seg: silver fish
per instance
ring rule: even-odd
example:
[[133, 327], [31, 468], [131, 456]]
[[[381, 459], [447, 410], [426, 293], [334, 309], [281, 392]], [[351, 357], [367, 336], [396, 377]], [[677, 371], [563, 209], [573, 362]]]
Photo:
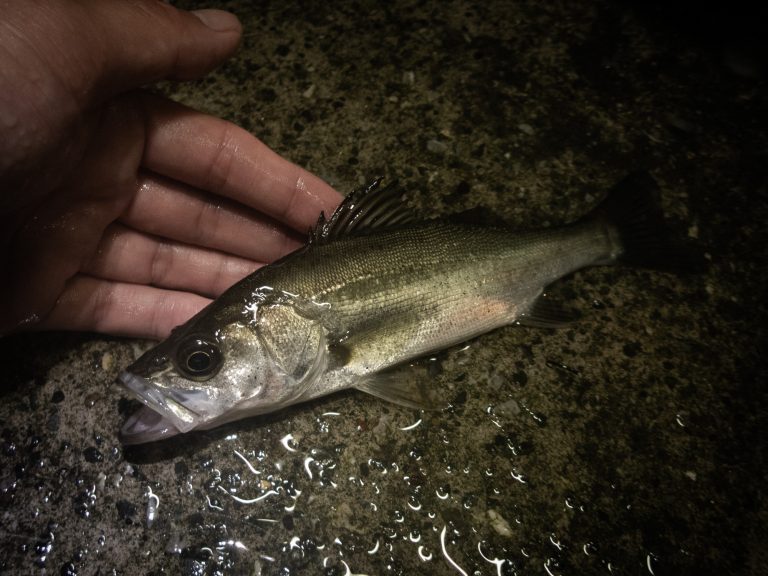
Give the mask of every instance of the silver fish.
[[402, 192], [396, 186], [380, 187], [377, 182], [348, 196], [328, 221], [322, 215], [306, 246], [241, 280], [119, 375], [120, 382], [146, 405], [126, 421], [120, 433], [124, 444], [148, 442], [269, 412], [344, 389], [355, 388], [407, 406], [423, 407], [434, 403], [435, 392], [424, 377], [416, 377], [411, 361], [507, 324], [550, 326], [561, 324], [564, 317], [541, 297], [546, 286], [580, 268], [625, 260], [635, 264], [652, 265], [665, 254], [666, 245], [661, 214], [653, 200], [658, 187], [649, 175], [641, 174], [627, 178], [589, 215], [565, 226], [520, 232], [504, 227], [491, 227], [441, 220], [416, 221], [404, 203]]

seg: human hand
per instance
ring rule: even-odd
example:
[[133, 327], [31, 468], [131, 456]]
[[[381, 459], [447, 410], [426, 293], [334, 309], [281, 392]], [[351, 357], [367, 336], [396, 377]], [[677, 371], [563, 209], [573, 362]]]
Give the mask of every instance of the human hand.
[[204, 75], [236, 50], [241, 31], [235, 16], [219, 11], [183, 12], [157, 0], [36, 3], [22, 0], [10, 2], [0, 26], [0, 214], [5, 227], [0, 231], [0, 261], [6, 277], [0, 286], [0, 334], [19, 329], [67, 329], [161, 338], [246, 274], [299, 246], [321, 210], [332, 211], [341, 196], [321, 180], [277, 155], [250, 134], [231, 124], [135, 89], [162, 78], [187, 79]]

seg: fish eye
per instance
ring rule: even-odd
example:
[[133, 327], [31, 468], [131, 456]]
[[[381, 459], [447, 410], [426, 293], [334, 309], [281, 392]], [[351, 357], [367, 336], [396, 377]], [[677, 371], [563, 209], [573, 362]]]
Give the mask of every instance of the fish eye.
[[210, 367], [212, 363], [212, 357], [207, 351], [199, 350], [191, 353], [186, 360], [186, 366], [189, 371], [195, 373], [206, 372]]
[[201, 338], [194, 338], [189, 340], [183, 345], [179, 347], [176, 364], [180, 371], [187, 377], [196, 380], [206, 380], [215, 375], [221, 364], [221, 355], [217, 346]]

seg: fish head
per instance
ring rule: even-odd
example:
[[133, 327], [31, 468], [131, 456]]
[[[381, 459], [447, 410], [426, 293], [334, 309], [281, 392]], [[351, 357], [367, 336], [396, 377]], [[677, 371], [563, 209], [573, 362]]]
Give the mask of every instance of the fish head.
[[168, 338], [144, 354], [118, 376], [119, 381], [146, 406], [127, 419], [121, 430], [121, 439], [124, 444], [137, 444], [161, 439], [197, 429], [207, 429], [244, 417], [271, 412], [295, 402], [322, 368], [324, 345], [323, 331], [317, 323], [296, 313], [291, 306], [272, 306], [244, 321], [242, 312], [223, 322], [222, 314], [214, 314], [212, 318], [196, 318], [174, 330]]

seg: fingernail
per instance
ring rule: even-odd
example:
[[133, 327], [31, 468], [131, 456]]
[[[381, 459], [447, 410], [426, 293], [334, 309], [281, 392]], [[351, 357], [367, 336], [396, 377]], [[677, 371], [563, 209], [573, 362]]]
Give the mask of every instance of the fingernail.
[[224, 32], [240, 30], [241, 26], [237, 17], [233, 14], [225, 11], [213, 9], [203, 9], [190, 12], [204, 23], [208, 27], [215, 31]]

